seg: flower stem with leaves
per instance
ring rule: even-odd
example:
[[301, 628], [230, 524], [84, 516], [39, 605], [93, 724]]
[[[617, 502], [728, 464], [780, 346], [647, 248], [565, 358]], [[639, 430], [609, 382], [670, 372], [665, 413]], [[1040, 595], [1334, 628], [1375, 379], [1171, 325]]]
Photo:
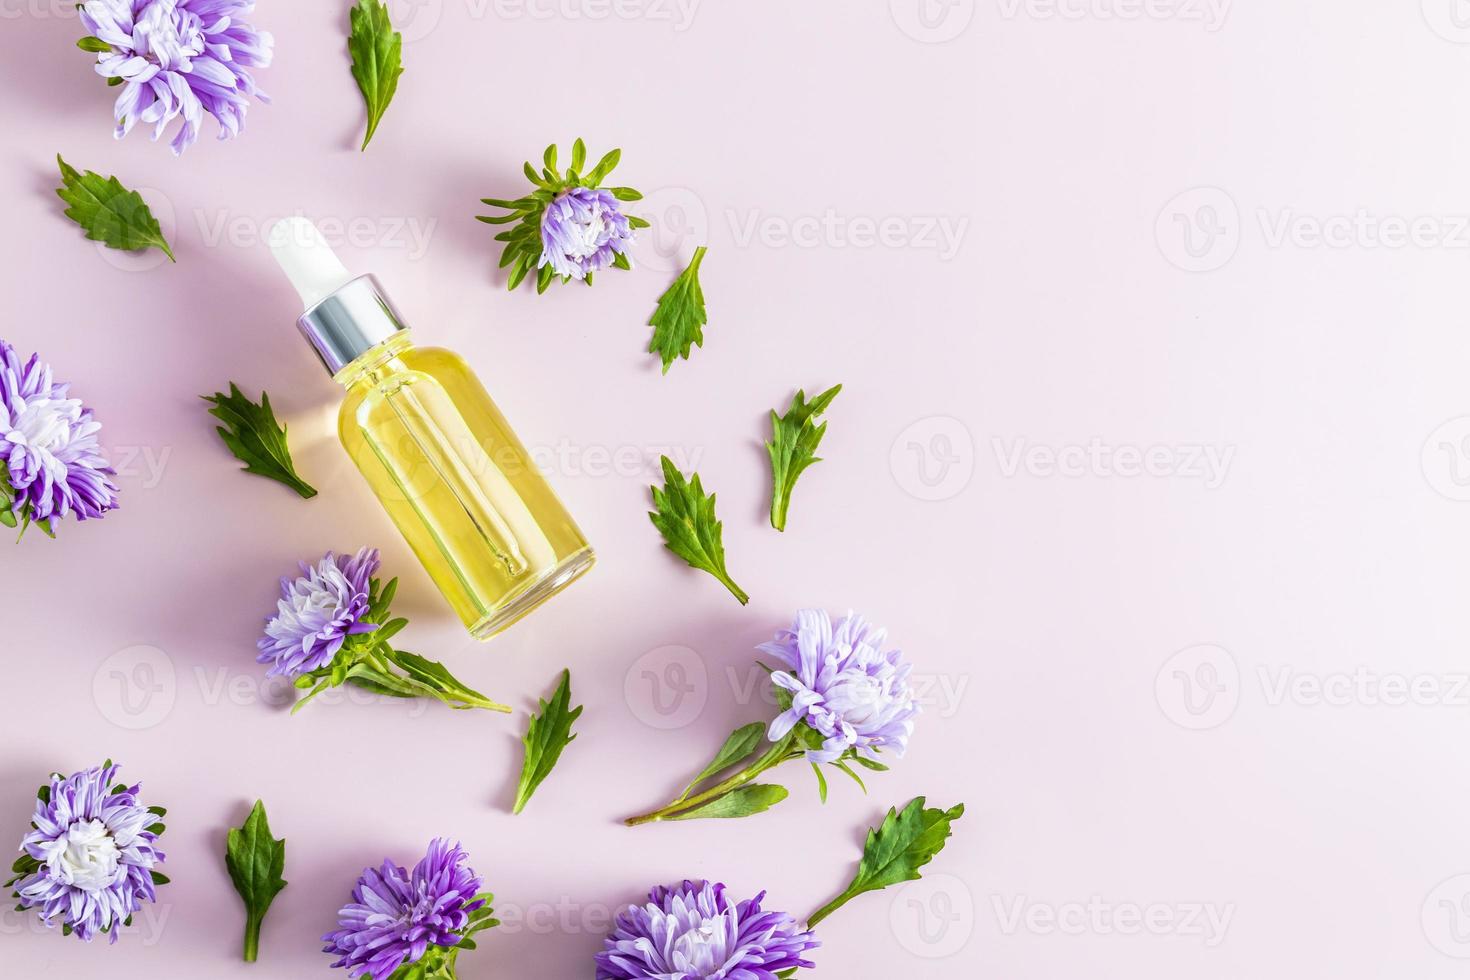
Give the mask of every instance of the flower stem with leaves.
[[385, 587], [375, 576], [381, 562], [376, 549], [363, 548], [351, 557], [329, 553], [314, 566], [302, 563], [300, 577], [283, 579], [275, 616], [268, 618], [264, 635], [258, 642], [257, 662], [270, 665], [268, 674], [292, 678], [297, 688], [306, 692], [293, 708], [293, 713], [330, 688], [349, 683], [381, 695], [398, 698], [432, 697], [458, 709], [479, 708], [509, 713], [511, 709], [466, 686], [439, 663], [394, 647], [390, 641], [409, 624], [406, 618], [392, 616], [391, 607], [399, 580], [391, 579]]
[[880, 773], [889, 767], [876, 757], [887, 749], [900, 757], [905, 750], [917, 707], [907, 680], [911, 669], [898, 652], [881, 650], [886, 633], [853, 614], [834, 626], [824, 610], [801, 610], [793, 627], [758, 648], [791, 670], [770, 670], [774, 697], [782, 713], [768, 725], [757, 721], [734, 730], [713, 758], [676, 799], [657, 809], [624, 821], [630, 826], [669, 820], [744, 817], [770, 809], [790, 795], [784, 786], [757, 783], [756, 779], [785, 762], [805, 758], [813, 768], [822, 802], [828, 799], [827, 765], [849, 777], [867, 792], [858, 768]]

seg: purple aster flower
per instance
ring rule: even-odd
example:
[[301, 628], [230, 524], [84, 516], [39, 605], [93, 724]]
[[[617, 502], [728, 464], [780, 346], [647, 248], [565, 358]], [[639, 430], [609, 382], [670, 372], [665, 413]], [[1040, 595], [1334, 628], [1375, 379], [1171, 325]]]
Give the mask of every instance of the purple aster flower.
[[270, 101], [258, 88], [249, 69], [269, 66], [273, 53], [273, 37], [256, 29], [243, 19], [254, 12], [255, 0], [87, 0], [79, 9], [83, 26], [110, 49], [98, 54], [96, 73], [110, 79], [121, 79], [122, 90], [115, 104], [116, 135], [120, 140], [139, 122], [154, 125], [153, 140], [157, 140], [177, 117], [183, 121], [170, 145], [178, 155], [197, 140], [204, 112], [216, 118], [220, 140], [232, 138], [242, 131], [251, 96]]
[[3, 523], [13, 526], [16, 518], [48, 523], [70, 515], [79, 520], [98, 517], [117, 506], [117, 487], [109, 478], [116, 473], [102, 454], [97, 438], [101, 426], [79, 400], [68, 397], [70, 385], [54, 382], [51, 368], [35, 355], [25, 362], [11, 345], [0, 339], [0, 461], [6, 465], [0, 476], [0, 503], [7, 501], [6, 486], [8, 480], [10, 511]]
[[785, 737], [798, 722], [804, 722], [825, 738], [821, 748], [808, 750], [806, 758], [815, 763], [836, 761], [851, 749], [864, 758], [875, 759], [879, 749], [891, 751], [902, 758], [919, 708], [907, 683], [911, 668], [899, 651], [881, 651], [887, 632], [850, 613], [835, 629], [824, 610], [801, 610], [792, 629], [780, 631], [775, 641], [758, 646], [790, 669], [772, 673], [773, 684], [791, 695], [791, 706], [772, 722], [767, 733], [773, 743]]
[[647, 905], [630, 905], [618, 915], [602, 952], [596, 954], [596, 980], [776, 980], [783, 971], [815, 966], [803, 955], [821, 945], [812, 932], [800, 930], [790, 914], [760, 909], [765, 892], [748, 901], [734, 903], [726, 896], [724, 884], [687, 880], [679, 885], [652, 889]]
[[584, 281], [589, 274], [612, 265], [617, 255], [624, 253], [634, 236], [629, 220], [621, 211], [617, 200], [609, 190], [573, 186], [547, 204], [541, 220], [541, 238], [543, 249], [538, 268], [549, 264], [556, 275]]
[[[331, 966], [347, 968], [349, 977], [367, 976], [375, 980], [387, 980], [400, 966], [417, 963], [433, 950], [449, 951], [470, 934], [497, 923], [489, 917], [488, 896], [480, 894], [481, 878], [467, 865], [468, 857], [458, 843], [441, 838], [432, 841], [425, 856], [410, 873], [386, 859], [379, 870], [366, 869], [353, 890], [353, 901], [338, 912], [340, 929], [324, 936], [324, 951], [341, 957]], [[457, 951], [449, 953], [451, 974], [452, 960]]]
[[270, 665], [267, 675], [293, 678], [330, 664], [349, 636], [375, 631], [380, 625], [361, 621], [369, 610], [371, 585], [380, 563], [378, 549], [362, 548], [351, 559], [329, 553], [314, 567], [300, 562], [301, 576], [294, 579], [283, 577], [276, 615], [267, 621], [265, 636], [259, 640], [257, 662]]
[[112, 786], [118, 767], [110, 763], [65, 777], [54, 775], [38, 797], [31, 831], [22, 842], [23, 857], [16, 863], [15, 896], [24, 908], [34, 909], [49, 928], [59, 919], [67, 930], [89, 942], [99, 934], [109, 933], [112, 942], [117, 942], [119, 928], [146, 902], [157, 901], [152, 870], [165, 859], [156, 846], [158, 835], [147, 828], [158, 824], [160, 809], [143, 807], [138, 798], [139, 786]]

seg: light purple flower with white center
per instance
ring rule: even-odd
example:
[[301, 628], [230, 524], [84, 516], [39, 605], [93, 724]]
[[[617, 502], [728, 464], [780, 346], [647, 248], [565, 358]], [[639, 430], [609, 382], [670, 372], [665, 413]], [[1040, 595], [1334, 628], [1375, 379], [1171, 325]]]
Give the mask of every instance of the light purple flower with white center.
[[615, 196], [609, 190], [574, 187], [557, 196], [546, 208], [541, 221], [542, 254], [538, 268], [549, 264], [556, 275], [584, 281], [589, 274], [612, 265], [617, 255], [623, 254], [634, 239], [634, 233]]
[[158, 835], [147, 828], [159, 823], [159, 814], [138, 802], [139, 786], [114, 787], [118, 766], [110, 764], [64, 777], [55, 774], [36, 805], [32, 829], [20, 846], [31, 868], [16, 884], [15, 895], [23, 907], [35, 910], [49, 928], [60, 922], [88, 943], [99, 934], [109, 933], [111, 942], [117, 942], [118, 928], [147, 902], [157, 901], [152, 871], [166, 857], [157, 848]]
[[269, 66], [273, 56], [273, 38], [243, 20], [254, 12], [255, 0], [86, 0], [79, 11], [84, 28], [111, 48], [98, 54], [97, 74], [122, 80], [122, 91], [115, 104], [116, 135], [120, 140], [139, 122], [154, 125], [153, 140], [157, 140], [175, 119], [183, 120], [170, 145], [177, 156], [197, 140], [205, 112], [217, 119], [221, 141], [241, 133], [251, 97], [268, 102], [249, 69]]
[[267, 620], [265, 634], [258, 642], [257, 662], [270, 665], [267, 675], [293, 678], [330, 664], [350, 636], [378, 630], [379, 624], [361, 622], [368, 610], [371, 582], [380, 564], [378, 549], [363, 548], [350, 558], [329, 553], [315, 566], [300, 562], [301, 575], [295, 579], [282, 577], [276, 615]]
[[380, 869], [365, 869], [353, 891], [353, 902], [339, 910], [339, 930], [323, 936], [324, 951], [341, 957], [331, 965], [347, 969], [349, 977], [369, 976], [375, 980], [386, 980], [403, 965], [418, 963], [432, 947], [449, 948], [456, 946], [473, 926], [470, 915], [482, 909], [487, 902], [479, 896], [482, 880], [468, 865], [468, 856], [458, 843], [441, 838], [432, 841], [424, 858], [420, 860], [411, 873], [385, 859]]
[[0, 339], [0, 460], [6, 467], [4, 476], [15, 496], [10, 509], [16, 518], [28, 517], [32, 522], [53, 521], [69, 516], [82, 520], [99, 517], [117, 506], [117, 487], [110, 478], [115, 472], [101, 452], [97, 437], [101, 426], [80, 400], [69, 398], [69, 384], [54, 382], [51, 368], [34, 354], [25, 362], [11, 345]]
[[784, 912], [761, 910], [764, 891], [752, 899], [737, 903], [727, 897], [724, 884], [687, 880], [676, 886], [653, 888], [645, 905], [630, 905], [617, 916], [613, 931], [596, 957], [596, 980], [776, 980], [784, 971], [815, 966], [804, 954], [821, 945], [812, 932], [801, 930], [792, 916]]
[[879, 749], [903, 757], [919, 709], [908, 683], [911, 667], [898, 651], [882, 651], [886, 633], [851, 613], [834, 629], [825, 610], [801, 610], [792, 629], [780, 631], [774, 641], [758, 646], [790, 669], [772, 673], [773, 684], [791, 694], [792, 705], [771, 723], [767, 736], [774, 742], [782, 739], [801, 721], [823, 735], [823, 747], [806, 751], [808, 760], [815, 763], [834, 762], [851, 749], [864, 759], [877, 760]]

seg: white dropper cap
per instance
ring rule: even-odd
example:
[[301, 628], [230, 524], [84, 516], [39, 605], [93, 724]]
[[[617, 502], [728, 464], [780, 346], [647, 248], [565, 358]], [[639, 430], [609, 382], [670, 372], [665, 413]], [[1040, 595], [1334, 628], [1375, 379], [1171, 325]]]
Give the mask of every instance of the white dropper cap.
[[359, 357], [408, 328], [373, 276], [351, 274], [326, 242], [319, 229], [309, 219], [294, 217], [276, 222], [266, 238], [273, 255], [301, 297], [305, 311], [297, 320], [299, 329], [314, 348], [329, 372], [335, 376]]
[[270, 229], [267, 241], [274, 257], [300, 295], [305, 309], [310, 310], [328, 296], [340, 289], [354, 278], [336, 255], [314, 223], [302, 216], [281, 219]]

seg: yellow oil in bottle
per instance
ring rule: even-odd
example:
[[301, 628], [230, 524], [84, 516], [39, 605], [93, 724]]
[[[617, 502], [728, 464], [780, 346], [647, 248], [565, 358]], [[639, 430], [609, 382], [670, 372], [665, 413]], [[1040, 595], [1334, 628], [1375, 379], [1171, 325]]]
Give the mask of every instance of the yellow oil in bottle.
[[446, 350], [414, 347], [404, 330], [358, 357], [334, 376], [347, 390], [338, 418], [341, 441], [401, 533], [470, 632], [485, 640], [512, 624], [588, 570], [595, 560], [591, 547], [471, 369], [458, 355]]

